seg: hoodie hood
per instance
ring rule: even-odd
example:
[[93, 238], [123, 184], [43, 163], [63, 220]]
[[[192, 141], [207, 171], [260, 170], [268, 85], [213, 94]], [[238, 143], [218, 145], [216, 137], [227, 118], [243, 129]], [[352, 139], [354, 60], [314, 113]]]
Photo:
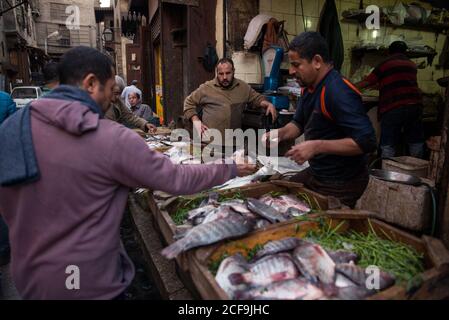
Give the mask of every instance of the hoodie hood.
[[0, 186], [12, 186], [35, 182], [40, 179], [40, 172], [34, 149], [31, 126], [31, 113], [38, 119], [44, 122], [57, 127], [69, 133], [76, 135], [81, 135], [86, 132], [97, 129], [99, 123], [99, 119], [103, 117], [103, 112], [96, 102], [89, 96], [87, 92], [73, 86], [64, 85], [60, 85], [43, 98], [36, 101], [10, 116], [0, 127]]
[[74, 135], [82, 135], [83, 133], [97, 129], [99, 123], [100, 115], [92, 112], [88, 107], [76, 101], [61, 100], [47, 97], [34, 101], [31, 106], [32, 114], [39, 120], [49, 124]]

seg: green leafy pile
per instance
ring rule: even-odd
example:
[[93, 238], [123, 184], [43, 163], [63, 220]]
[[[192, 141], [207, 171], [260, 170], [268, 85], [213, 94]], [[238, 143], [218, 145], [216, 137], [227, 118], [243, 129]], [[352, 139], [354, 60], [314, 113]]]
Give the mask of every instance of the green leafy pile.
[[408, 245], [393, 241], [385, 232], [384, 234], [388, 239], [383, 239], [378, 236], [370, 224], [370, 231], [366, 234], [359, 233], [352, 230], [344, 233], [338, 233], [339, 229], [344, 222], [341, 222], [337, 227], [332, 228], [328, 225], [318, 231], [310, 230], [307, 234], [307, 238], [323, 246], [324, 248], [332, 250], [348, 250], [356, 253], [359, 257], [358, 265], [363, 268], [370, 266], [377, 266], [382, 270], [394, 275], [398, 283], [416, 281], [416, 277], [424, 271], [424, 257], [412, 247]]

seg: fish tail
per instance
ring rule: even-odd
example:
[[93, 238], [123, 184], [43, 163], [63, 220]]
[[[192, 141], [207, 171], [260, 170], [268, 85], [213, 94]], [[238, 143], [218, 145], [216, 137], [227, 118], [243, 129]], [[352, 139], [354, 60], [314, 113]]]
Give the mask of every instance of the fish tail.
[[238, 285], [246, 282], [245, 275], [240, 273], [234, 273], [229, 275], [229, 280], [232, 285]]
[[184, 251], [184, 242], [182, 241], [184, 239], [182, 239], [178, 241], [165, 248], [161, 251], [161, 254], [168, 259], [172, 259], [176, 257], [179, 254]]

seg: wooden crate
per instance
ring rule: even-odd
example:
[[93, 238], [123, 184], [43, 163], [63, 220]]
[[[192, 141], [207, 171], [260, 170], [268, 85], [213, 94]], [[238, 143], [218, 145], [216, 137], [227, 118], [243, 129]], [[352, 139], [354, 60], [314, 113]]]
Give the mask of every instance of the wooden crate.
[[[418, 238], [373, 218], [369, 212], [350, 210], [329, 211], [324, 214], [327, 220], [334, 227], [344, 222], [338, 231], [352, 230], [363, 233], [368, 231], [372, 227], [378, 236], [384, 238], [388, 237], [394, 241], [400, 242], [412, 246], [420, 253], [424, 253], [425, 272], [421, 275], [423, 281], [418, 289], [413, 292], [408, 292], [404, 286], [396, 285], [374, 295], [368, 298], [373, 300], [400, 299], [444, 299], [449, 298], [449, 253], [440, 240], [424, 236]], [[317, 222], [309, 221], [293, 221], [271, 226], [265, 230], [256, 231], [241, 239], [197, 249], [188, 253], [189, 267], [191, 276], [198, 291], [203, 299], [228, 300], [228, 296], [218, 284], [208, 268], [209, 262], [218, 259], [225, 253], [231, 255], [239, 252], [246, 255], [247, 249], [242, 248], [252, 248], [258, 244], [263, 244], [271, 240], [276, 240], [288, 237], [304, 237], [308, 231], [319, 227]]]
[[[307, 194], [312, 200], [314, 202], [318, 203], [319, 207], [323, 210], [334, 208], [340, 208], [341, 206], [340, 202], [334, 198], [324, 196], [304, 188], [302, 184], [279, 180], [277, 181], [266, 182], [219, 192], [221, 194], [229, 196], [239, 193], [247, 197], [257, 198], [270, 192], [290, 192], [295, 193], [299, 192]], [[160, 232], [164, 240], [168, 245], [176, 241], [173, 238], [176, 233], [177, 227], [171, 217], [178, 209], [180, 202], [180, 198], [178, 197], [168, 204], [166, 208], [160, 209], [155, 202], [154, 198], [150, 199], [150, 208], [154, 208], [153, 214], [156, 227]], [[181, 269], [185, 271], [188, 270], [188, 264], [185, 253], [179, 255], [176, 259]], [[204, 195], [194, 195], [187, 198], [193, 198], [204, 197]]]

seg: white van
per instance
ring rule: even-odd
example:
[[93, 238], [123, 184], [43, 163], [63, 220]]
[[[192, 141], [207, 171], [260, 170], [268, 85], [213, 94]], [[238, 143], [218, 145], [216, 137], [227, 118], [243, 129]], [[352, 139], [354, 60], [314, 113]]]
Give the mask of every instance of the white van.
[[23, 86], [21, 87], [16, 87], [12, 90], [11, 94], [11, 98], [13, 99], [16, 104], [17, 108], [21, 108], [24, 107], [30, 102], [34, 100], [39, 99], [42, 95], [43, 94], [41, 88], [36, 86]]

